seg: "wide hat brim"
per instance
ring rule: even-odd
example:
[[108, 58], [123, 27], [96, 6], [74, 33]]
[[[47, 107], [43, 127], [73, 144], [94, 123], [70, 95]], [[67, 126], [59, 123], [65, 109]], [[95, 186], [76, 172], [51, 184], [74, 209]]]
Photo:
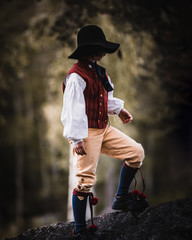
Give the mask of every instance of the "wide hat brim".
[[105, 40], [107, 41], [101, 42], [95, 42], [82, 44], [76, 48], [76, 50], [69, 56], [68, 57], [68, 58], [73, 59], [77, 59], [81, 56], [83, 49], [85, 49], [87, 47], [93, 46], [97, 46], [103, 48], [103, 52], [104, 51], [107, 53], [113, 53], [119, 48], [120, 44], [112, 42]]

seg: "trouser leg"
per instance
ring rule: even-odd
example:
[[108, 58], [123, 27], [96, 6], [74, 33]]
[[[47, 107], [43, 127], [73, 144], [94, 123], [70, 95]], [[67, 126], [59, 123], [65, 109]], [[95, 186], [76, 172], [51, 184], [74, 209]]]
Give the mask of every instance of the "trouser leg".
[[117, 129], [112, 127], [108, 127], [107, 131], [106, 131], [104, 136], [103, 141], [101, 152], [113, 158], [116, 158], [122, 161], [124, 161], [124, 165], [123, 165], [121, 170], [119, 184], [117, 192], [117, 195], [126, 195], [128, 192], [132, 181], [138, 169], [142, 164], [142, 162], [144, 158], [144, 151], [141, 145]]
[[101, 150], [102, 141], [103, 137], [103, 133], [105, 132], [105, 129], [89, 129], [88, 132], [88, 138], [84, 139], [86, 155], [81, 156], [81, 155], [74, 154], [74, 167], [76, 179], [76, 187], [75, 187], [77, 191], [88, 192], [89, 192], [91, 188], [92, 188], [96, 181], [96, 171], [100, 154]]
[[122, 161], [125, 161], [126, 165], [132, 168], [140, 168], [141, 165], [144, 158], [144, 151], [142, 146], [134, 140], [117, 129], [113, 127], [110, 126], [105, 133], [103, 140], [101, 151], [101, 153], [102, 153], [111, 157], [114, 158], [118, 159]]
[[[75, 191], [79, 193], [80, 193], [80, 195], [78, 196], [73, 194], [73, 211], [75, 223], [75, 234], [76, 234], [86, 227], [86, 213], [87, 197], [85, 197], [85, 196], [90, 190], [94, 185], [96, 181], [96, 170], [99, 158], [104, 130], [105, 129], [89, 129], [88, 134], [88, 138], [84, 139], [86, 155], [81, 156], [81, 155], [74, 154], [73, 161], [74, 159], [74, 167], [76, 179]], [[85, 195], [82, 198], [81, 194]]]

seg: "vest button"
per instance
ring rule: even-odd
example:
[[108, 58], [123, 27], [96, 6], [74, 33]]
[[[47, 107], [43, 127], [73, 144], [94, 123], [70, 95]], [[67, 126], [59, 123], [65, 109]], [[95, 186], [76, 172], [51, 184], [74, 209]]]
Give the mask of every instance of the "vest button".
[[101, 116], [101, 111], [99, 113]]
[[100, 103], [100, 106], [102, 106], [102, 103]]
[[98, 120], [98, 123], [100, 123], [100, 120]]
[[100, 93], [100, 97], [103, 97], [102, 93], [101, 95]]

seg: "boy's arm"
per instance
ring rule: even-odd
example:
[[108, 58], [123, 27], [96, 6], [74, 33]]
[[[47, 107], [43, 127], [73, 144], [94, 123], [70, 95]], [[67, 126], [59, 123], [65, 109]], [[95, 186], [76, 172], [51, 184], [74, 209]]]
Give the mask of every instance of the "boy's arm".
[[[122, 109], [123, 109], [124, 105], [124, 101], [118, 98], [114, 97], [113, 96], [113, 91], [109, 91], [111, 92], [108, 92], [108, 114], [111, 115], [119, 114]], [[108, 75], [108, 77], [109, 81], [114, 88], [113, 84], [112, 84], [110, 79]]]
[[[133, 119], [132, 115], [124, 108], [124, 101], [123, 101], [120, 99], [113, 97], [113, 91], [112, 91], [108, 93], [108, 114], [111, 115], [117, 114], [124, 124], [127, 123], [131, 122]], [[109, 76], [108, 77], [109, 81], [113, 87], [114, 87]]]
[[88, 135], [88, 123], [87, 116], [85, 110], [85, 103], [84, 96], [83, 92], [86, 86], [86, 84], [84, 80], [77, 74], [76, 73], [72, 73], [66, 78], [65, 85], [65, 90], [63, 98], [63, 105], [61, 117], [62, 124], [64, 125], [64, 130], [63, 134], [66, 138], [74, 143], [74, 147], [75, 146], [79, 144], [82, 144], [83, 139], [87, 137]]
[[[108, 92], [108, 113], [109, 115], [113, 115], [117, 114], [118, 115], [124, 107], [124, 101], [118, 98], [114, 97], [113, 96], [113, 91], [109, 91], [111, 92]], [[112, 82], [111, 81], [110, 77], [108, 75], [108, 79], [113, 88], [114, 88], [114, 86]]]

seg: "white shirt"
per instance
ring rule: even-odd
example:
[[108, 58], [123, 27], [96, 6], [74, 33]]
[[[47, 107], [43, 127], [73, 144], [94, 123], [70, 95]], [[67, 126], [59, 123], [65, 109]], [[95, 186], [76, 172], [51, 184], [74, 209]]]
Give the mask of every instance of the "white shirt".
[[[86, 83], [83, 78], [79, 75], [75, 73], [70, 73], [65, 80], [64, 85], [65, 83], [65, 89], [63, 99], [63, 106], [61, 116], [61, 121], [64, 127], [63, 135], [75, 144], [81, 141], [88, 136], [88, 119], [86, 114], [84, 94], [84, 90], [86, 87]], [[113, 97], [113, 91], [108, 93], [108, 114], [110, 115], [119, 114], [121, 110], [124, 106], [124, 102], [120, 99]], [[112, 84], [110, 78], [109, 79], [110, 83]]]

